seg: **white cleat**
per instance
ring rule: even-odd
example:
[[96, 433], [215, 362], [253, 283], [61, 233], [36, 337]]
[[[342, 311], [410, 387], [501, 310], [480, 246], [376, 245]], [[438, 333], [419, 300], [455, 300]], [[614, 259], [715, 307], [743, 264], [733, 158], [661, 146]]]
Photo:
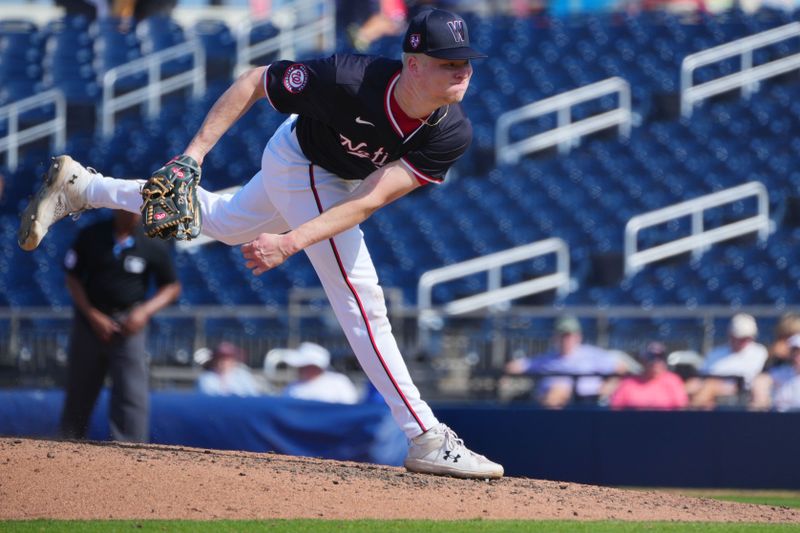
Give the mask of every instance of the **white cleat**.
[[454, 431], [444, 424], [440, 423], [412, 440], [404, 464], [407, 470], [413, 472], [452, 476], [462, 478], [492, 479], [502, 478], [504, 471], [503, 466], [489, 460], [484, 456], [474, 453], [465, 446], [462, 439], [458, 438]]
[[85, 196], [85, 191], [95, 172], [87, 169], [67, 155], [63, 155], [53, 159], [45, 177], [45, 182], [26, 208], [22, 215], [18, 235], [18, 244], [23, 250], [32, 251], [39, 245], [51, 225], [68, 215], [76, 215], [86, 209], [90, 208]]

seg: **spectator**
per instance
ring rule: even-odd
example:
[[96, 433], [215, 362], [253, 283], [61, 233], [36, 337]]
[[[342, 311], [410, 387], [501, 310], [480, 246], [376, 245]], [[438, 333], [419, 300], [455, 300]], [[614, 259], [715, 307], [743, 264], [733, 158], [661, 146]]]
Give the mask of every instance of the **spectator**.
[[262, 388], [265, 394], [275, 395], [280, 394], [285, 387], [296, 378], [296, 370], [288, 367], [285, 361], [286, 356], [295, 350], [288, 348], [272, 348], [265, 354], [262, 365], [262, 372], [261, 376]]
[[110, 8], [109, 0], [55, 0], [55, 5], [63, 8], [67, 16], [84, 16], [91, 20], [104, 18], [108, 16]]
[[650, 342], [640, 354], [639, 359], [643, 367], [643, 374], [624, 378], [611, 397], [609, 405], [613, 408], [674, 409], [684, 409], [688, 404], [688, 398], [683, 382], [679, 376], [669, 370], [666, 359], [667, 355], [665, 346], [659, 342]]
[[774, 367], [784, 365], [791, 366], [790, 357], [790, 347], [788, 341], [792, 336], [800, 333], [800, 314], [793, 312], [789, 312], [782, 315], [774, 331], [774, 341], [769, 347], [769, 355], [763, 370], [769, 370]]
[[317, 344], [309, 342], [303, 342], [297, 349], [290, 352], [285, 356], [284, 361], [290, 366], [297, 369], [298, 375], [298, 380], [288, 385], [284, 391], [284, 395], [293, 398], [333, 403], [354, 404], [358, 402], [359, 397], [358, 392], [352, 382], [346, 375], [329, 370], [330, 360], [330, 354], [328, 350]]
[[[110, 424], [112, 440], [143, 442], [148, 440], [149, 390], [149, 367], [145, 350], [146, 327], [152, 315], [178, 298], [180, 288], [167, 244], [144, 237], [140, 215], [118, 210], [112, 219], [100, 221], [81, 230], [65, 258], [66, 285], [73, 299], [75, 310], [69, 346], [65, 403], [61, 420], [61, 433], [68, 438], [85, 438], [91, 413], [107, 374], [111, 375]], [[158, 290], [147, 298], [150, 280], [155, 282]]]
[[408, 10], [403, 0], [378, 0], [371, 16], [361, 25], [352, 25], [348, 27], [348, 34], [354, 48], [360, 52], [365, 52], [373, 42], [385, 36], [392, 36], [401, 34], [404, 30]]
[[728, 330], [729, 338], [728, 344], [713, 349], [706, 357], [699, 374], [709, 377], [692, 380], [687, 383], [687, 390], [691, 397], [691, 405], [700, 408], [713, 408], [721, 398], [734, 396], [743, 391], [738, 390], [737, 381], [725, 377], [736, 377], [740, 379], [745, 389], [749, 390], [751, 382], [762, 370], [767, 359], [767, 349], [755, 341], [758, 331], [756, 321], [751, 315], [741, 313], [733, 316]]
[[[617, 356], [598, 347], [583, 343], [582, 332], [579, 321], [571, 316], [563, 316], [555, 323], [554, 348], [549, 352], [535, 357], [516, 359], [509, 362], [506, 367], [507, 374], [556, 374], [551, 377], [545, 377], [537, 383], [535, 393], [538, 401], [544, 406], [556, 408], [563, 407], [575, 397], [579, 400], [596, 399], [605, 395], [606, 391], [603, 377], [591, 374], [614, 374], [627, 372], [627, 368]], [[575, 380], [572, 375], [588, 375]]]
[[752, 387], [752, 400], [751, 407], [755, 409], [766, 409], [773, 408], [780, 411], [800, 409], [800, 333], [789, 338], [787, 344], [789, 351], [788, 364], [773, 367], [769, 372], [762, 373], [754, 379]]
[[156, 16], [170, 17], [177, 3], [177, 0], [114, 0], [110, 3], [113, 16], [123, 19], [132, 19], [139, 21], [149, 17]]
[[244, 353], [241, 348], [230, 342], [220, 342], [213, 351], [209, 360], [203, 365], [205, 369], [198, 378], [197, 387], [199, 392], [209, 395], [222, 396], [256, 396], [260, 394], [258, 385], [250, 369], [244, 362]]

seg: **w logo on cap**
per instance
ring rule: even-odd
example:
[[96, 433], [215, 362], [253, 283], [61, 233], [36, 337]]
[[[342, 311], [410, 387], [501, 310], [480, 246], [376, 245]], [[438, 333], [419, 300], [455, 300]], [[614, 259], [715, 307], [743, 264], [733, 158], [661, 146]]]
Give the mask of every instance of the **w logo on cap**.
[[465, 43], [465, 33], [464, 24], [463, 20], [453, 20], [453, 21], [446, 22], [451, 32], [456, 43]]

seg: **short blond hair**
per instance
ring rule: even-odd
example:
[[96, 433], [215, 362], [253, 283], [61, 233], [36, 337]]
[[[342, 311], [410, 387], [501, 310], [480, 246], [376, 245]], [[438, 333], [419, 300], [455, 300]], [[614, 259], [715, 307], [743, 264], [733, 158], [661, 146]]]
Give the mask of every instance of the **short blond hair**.
[[795, 312], [788, 312], [783, 314], [775, 327], [774, 334], [776, 338], [788, 338], [796, 334], [800, 333], [800, 314]]

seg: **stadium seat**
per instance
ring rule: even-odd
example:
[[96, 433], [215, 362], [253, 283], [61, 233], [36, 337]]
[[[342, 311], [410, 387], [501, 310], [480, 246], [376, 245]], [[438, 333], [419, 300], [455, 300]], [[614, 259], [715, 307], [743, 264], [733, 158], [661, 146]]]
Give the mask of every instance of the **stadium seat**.
[[[416, 285], [423, 271], [556, 235], [568, 241], [576, 291], [559, 301], [564, 304], [608, 306], [708, 305], [791, 304], [800, 296], [799, 230], [779, 222], [791, 219], [790, 196], [800, 197], [800, 91], [792, 80], [767, 81], [747, 101], [734, 94], [699, 104], [689, 120], [669, 113], [677, 95], [679, 64], [688, 53], [783, 24], [789, 17], [774, 10], [761, 10], [751, 15], [735, 10], [719, 15], [702, 14], [694, 23], [673, 13], [595, 14], [561, 18], [496, 16], [485, 22], [473, 13], [468, 16], [474, 46], [490, 53], [492, 61], [476, 62], [472, 86], [463, 105], [473, 124], [473, 144], [444, 185], [428, 187], [382, 209], [362, 226], [383, 284], [400, 287], [408, 304], [416, 302]], [[199, 101], [165, 101], [159, 118], [124, 117], [111, 139], [71, 138], [69, 149], [112, 175], [145, 175], [184, 147], [227, 84], [236, 54], [235, 35], [223, 21], [203, 20], [184, 30], [172, 19], [155, 17], [138, 22], [134, 33], [120, 32], [114, 22], [65, 19], [39, 27], [28, 21], [0, 21], [0, 106], [51, 86], [63, 90], [70, 101], [96, 104], [103, 75], [121, 64], [197, 37], [206, 51], [210, 90]], [[765, 182], [770, 192], [769, 205], [776, 227], [765, 249], [747, 240], [717, 244], [699, 258], [649, 265], [623, 283], [604, 285], [592, 277], [592, 259], [622, 254], [625, 224], [632, 216], [755, 179]], [[621, 76], [632, 84], [634, 111], [640, 120], [629, 140], [604, 135], [586, 139], [566, 156], [550, 151], [531, 155], [512, 165], [497, 165], [494, 152], [495, 120], [505, 111], [611, 76]], [[290, 287], [320, 287], [309, 262], [301, 255], [262, 277], [251, 277], [235, 248], [214, 244], [192, 254], [176, 253], [184, 289], [179, 305], [222, 304], [286, 305]], [[0, 305], [66, 305], [58, 268], [46, 268], [61, 255], [76, 226], [59, 225], [36, 254], [19, 253], [14, 240], [15, 215], [34, 188], [46, 154], [29, 152], [16, 173], [8, 174], [0, 207], [3, 227]], [[258, 169], [264, 142], [285, 117], [264, 106], [253, 109], [214, 149], [204, 164], [204, 185], [214, 190], [243, 183]], [[634, 327], [663, 339], [692, 334], [698, 323], [663, 320], [638, 325], [620, 318], [613, 331]], [[482, 289], [485, 280], [474, 276], [435, 288], [437, 303]], [[642, 235], [640, 243], [650, 245], [687, 234], [689, 221], [678, 221]], [[553, 266], [545, 259], [504, 269], [507, 283], [527, 279]], [[553, 115], [512, 128], [513, 140], [555, 125]], [[747, 212], [746, 203], [707, 214], [710, 228]], [[724, 62], [698, 73], [697, 82], [734, 72], [736, 63]], [[256, 331], [264, 324], [235, 320], [211, 325], [221, 335], [234, 328]], [[248, 37], [252, 44], [277, 35], [277, 27], [267, 23], [255, 26]], [[572, 118], [585, 118], [612, 105], [607, 99], [577, 107]], [[757, 53], [756, 62], [794, 51], [792, 43]], [[398, 56], [395, 38], [376, 42], [372, 49]], [[119, 93], [144, 84], [143, 76], [122, 81]], [[164, 322], [160, 336], [172, 335], [181, 328]], [[264, 65], [276, 58], [272, 55], [255, 59]], [[168, 134], [160, 125], [175, 124]]]

